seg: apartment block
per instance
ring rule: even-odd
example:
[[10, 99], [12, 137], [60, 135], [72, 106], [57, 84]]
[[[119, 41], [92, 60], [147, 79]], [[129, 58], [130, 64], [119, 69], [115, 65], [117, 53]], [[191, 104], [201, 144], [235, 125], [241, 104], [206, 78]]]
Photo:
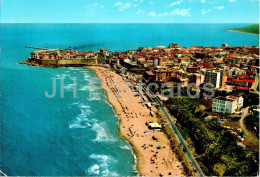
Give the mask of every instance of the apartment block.
[[221, 83], [221, 73], [217, 71], [213, 70], [211, 71], [206, 71], [205, 82], [206, 83], [211, 83], [213, 84], [215, 88], [219, 88]]
[[217, 97], [213, 99], [212, 106], [212, 111], [215, 112], [231, 114], [235, 112], [237, 108], [238, 109], [239, 109], [243, 107], [244, 98], [242, 96], [238, 96], [232, 95], [233, 96], [221, 97]]

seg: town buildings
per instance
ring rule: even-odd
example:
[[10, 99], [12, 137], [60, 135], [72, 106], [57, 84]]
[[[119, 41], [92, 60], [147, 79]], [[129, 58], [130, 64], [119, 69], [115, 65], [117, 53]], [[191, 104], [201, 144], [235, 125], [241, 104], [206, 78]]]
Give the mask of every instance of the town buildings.
[[222, 89], [229, 87], [231, 92], [236, 91], [248, 92], [252, 89], [256, 89], [259, 82], [254, 82], [259, 79], [259, 47], [249, 47], [245, 46], [239, 47], [232, 47], [227, 44], [224, 44], [220, 47], [205, 47], [201, 46], [183, 47], [173, 43], [167, 47], [163, 46], [149, 47], [140, 47], [136, 50], [132, 49], [124, 52], [115, 52], [105, 49], [100, 49], [99, 51], [81, 52], [68, 49], [64, 50], [58, 49], [33, 52], [28, 60], [30, 62], [35, 62], [45, 66], [53, 65], [58, 66], [83, 65], [105, 64], [109, 64], [118, 69], [123, 68], [135, 73], [142, 74], [144, 78], [150, 81], [171, 83], [174, 85], [181, 84], [186, 88], [190, 83], [194, 83], [197, 87], [201, 87], [206, 83], [212, 83], [215, 90]]

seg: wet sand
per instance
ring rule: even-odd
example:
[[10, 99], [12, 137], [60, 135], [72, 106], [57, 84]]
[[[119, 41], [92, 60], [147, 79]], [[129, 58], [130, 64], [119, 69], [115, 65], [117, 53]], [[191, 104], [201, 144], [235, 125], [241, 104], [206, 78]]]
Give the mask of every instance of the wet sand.
[[[154, 115], [154, 117], [151, 116], [150, 111], [145, 104], [139, 102], [143, 101], [137, 92], [132, 92], [130, 88], [130, 83], [124, 81], [122, 77], [114, 72], [107, 68], [102, 67], [90, 66], [89, 69], [93, 70], [96, 74], [102, 81], [102, 88], [106, 91], [109, 102], [113, 105], [117, 115], [120, 119], [120, 135], [130, 143], [133, 147], [134, 152], [137, 158], [137, 169], [140, 175], [145, 176], [158, 176], [161, 174], [165, 176], [169, 175], [172, 176], [184, 176], [183, 169], [175, 154], [170, 147], [170, 143], [166, 136], [163, 132], [149, 133], [143, 133], [149, 130], [145, 123], [148, 122], [157, 122], [156, 113], [156, 108], [154, 107], [152, 108]], [[155, 137], [159, 140], [157, 141], [152, 139], [153, 135]], [[161, 150], [156, 148], [161, 145]]]

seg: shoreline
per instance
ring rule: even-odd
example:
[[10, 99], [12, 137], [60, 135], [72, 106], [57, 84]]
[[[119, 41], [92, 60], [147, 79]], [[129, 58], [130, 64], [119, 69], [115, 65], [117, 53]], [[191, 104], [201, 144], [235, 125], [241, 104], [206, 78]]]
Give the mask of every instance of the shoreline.
[[[179, 176], [185, 176], [184, 171], [182, 166], [173, 152], [170, 146], [170, 143], [167, 137], [163, 132], [146, 134], [143, 132], [149, 129], [145, 126], [145, 122], [150, 121], [158, 121], [158, 119], [150, 116], [150, 112], [148, 110], [144, 105], [140, 103], [141, 99], [140, 96], [133, 96], [133, 98], [126, 98], [121, 96], [115, 97], [115, 95], [109, 94], [111, 89], [113, 88], [109, 88], [108, 78], [111, 77], [115, 84], [122, 85], [126, 83], [121, 76], [117, 74], [109, 69], [101, 67], [93, 66], [84, 67], [94, 72], [95, 75], [102, 80], [102, 88], [105, 92], [107, 97], [107, 101], [111, 104], [116, 114], [119, 119], [119, 136], [126, 140], [132, 147], [132, 150], [135, 156], [136, 164], [136, 169], [139, 175], [144, 176], [159, 176], [160, 174], [164, 175]], [[156, 136], [160, 142], [155, 142], [152, 138], [152, 136]], [[156, 149], [159, 143], [162, 148], [160, 149]], [[126, 89], [122, 89], [125, 93], [130, 91]], [[133, 111], [128, 112], [131, 107]], [[153, 163], [151, 159], [153, 159]]]
[[241, 33], [250, 34], [259, 36], [259, 34], [247, 32], [245, 32], [237, 30], [227, 30], [228, 32], [232, 32]]
[[[128, 142], [132, 149], [132, 152], [134, 156], [136, 169], [139, 175], [139, 167], [137, 161], [139, 152], [138, 152], [134, 146], [134, 144], [129, 141], [127, 137], [123, 135], [120, 126], [121, 128], [122, 121], [119, 115], [118, 114], [117, 110], [113, 103], [110, 101], [109, 96], [107, 92], [107, 91], [101, 83], [101, 87], [104, 91], [106, 95], [107, 101], [113, 108], [113, 109], [115, 113], [116, 117], [118, 117], [119, 125], [118, 129], [119, 131], [119, 137], [123, 138], [124, 140]], [[95, 76], [99, 78], [104, 82], [104, 80], [98, 76], [98, 74], [96, 70], [92, 68], [94, 66], [86, 66], [84, 67], [92, 71], [95, 75]], [[103, 66], [98, 66], [101, 67]]]

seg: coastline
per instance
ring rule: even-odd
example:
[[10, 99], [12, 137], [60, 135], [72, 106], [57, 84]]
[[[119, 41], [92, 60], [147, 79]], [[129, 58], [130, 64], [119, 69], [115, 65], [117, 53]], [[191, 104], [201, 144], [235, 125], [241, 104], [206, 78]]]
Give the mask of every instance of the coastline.
[[[119, 132], [119, 136], [128, 142], [132, 148], [132, 152], [134, 156], [136, 165], [136, 169], [139, 173], [139, 167], [137, 161], [137, 157], [139, 153], [138, 150], [137, 152], [135, 147], [134, 149], [134, 144], [133, 144], [127, 139], [128, 138], [124, 136], [121, 131], [121, 127], [120, 129], [122, 122], [120, 116], [118, 116], [118, 113], [116, 108], [112, 102], [110, 101], [109, 96], [107, 91], [101, 83], [101, 87], [104, 91], [106, 95], [107, 101], [113, 108], [114, 111], [119, 120], [119, 128], [118, 126]], [[99, 76], [97, 71], [91, 67], [94, 67], [92, 66], [87, 66], [84, 68], [86, 68], [92, 71], [95, 75], [95, 76], [99, 78], [104, 82], [100, 76]], [[101, 67], [103, 66], [98, 66]]]
[[[148, 130], [147, 125], [146, 127], [145, 122], [154, 121], [158, 121], [158, 119], [150, 115], [150, 111], [144, 105], [140, 103], [141, 99], [140, 96], [133, 96], [132, 98], [122, 97], [120, 93], [118, 97], [111, 93], [112, 88], [109, 88], [108, 78], [112, 78], [114, 84], [123, 86], [125, 82], [122, 77], [109, 69], [101, 67], [94, 66], [90, 66], [86, 68], [94, 72], [97, 77], [101, 79], [103, 83], [102, 88], [105, 92], [107, 97], [107, 101], [112, 105], [116, 114], [119, 119], [119, 136], [125, 139], [132, 147], [133, 152], [136, 157], [136, 168], [140, 176], [159, 176], [160, 174], [165, 175], [180, 176], [184, 176], [184, 171], [182, 166], [173, 152], [170, 146], [170, 143], [166, 135], [162, 132], [146, 134], [143, 132]], [[124, 93], [132, 92], [128, 89], [123, 88], [125, 87], [120, 87]], [[155, 142], [152, 138], [152, 136], [158, 137], [159, 142]], [[161, 149], [157, 149], [158, 144], [163, 147]], [[154, 163], [150, 162], [153, 157]], [[130, 111], [131, 107], [133, 111]]]
[[237, 30], [227, 30], [228, 32], [232, 32], [241, 33], [250, 34], [259, 36], [259, 34], [252, 33], [248, 32], [245, 32]]

